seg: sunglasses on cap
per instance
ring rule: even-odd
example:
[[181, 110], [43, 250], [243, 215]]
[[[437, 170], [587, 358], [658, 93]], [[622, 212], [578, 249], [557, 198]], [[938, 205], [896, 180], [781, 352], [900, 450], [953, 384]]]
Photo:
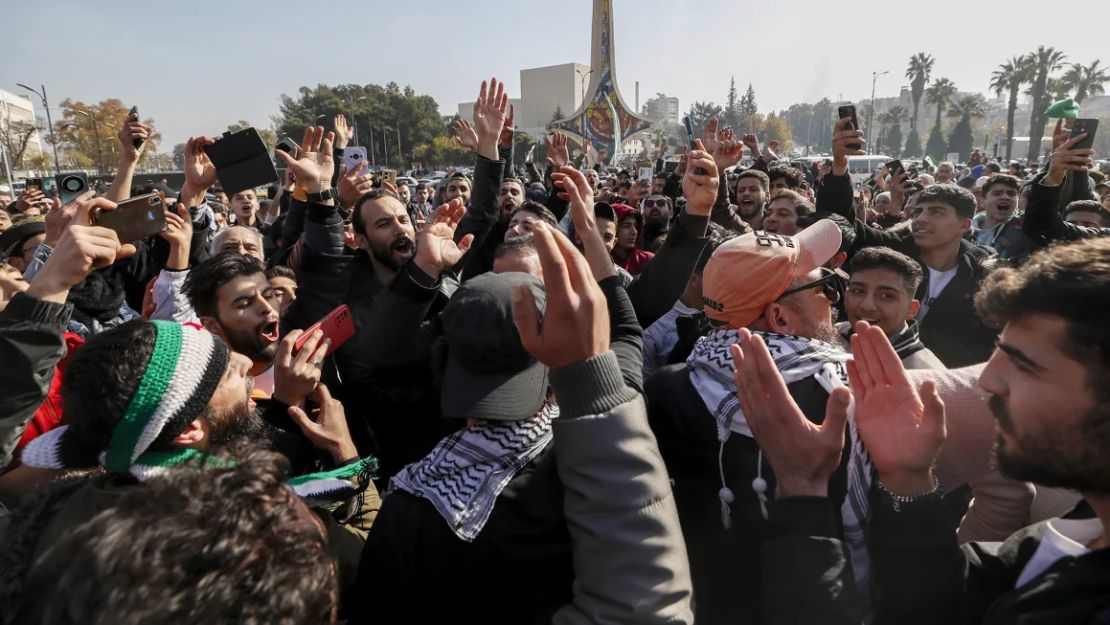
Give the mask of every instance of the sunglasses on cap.
[[642, 201], [643, 208], [659, 207], [663, 207], [668, 205], [668, 201], [665, 199], [658, 199], [654, 200], [646, 199]]
[[824, 296], [833, 304], [839, 303], [848, 282], [848, 275], [842, 271], [820, 267], [822, 277], [818, 279], [787, 290], [780, 295], [776, 302], [792, 294], [820, 287]]

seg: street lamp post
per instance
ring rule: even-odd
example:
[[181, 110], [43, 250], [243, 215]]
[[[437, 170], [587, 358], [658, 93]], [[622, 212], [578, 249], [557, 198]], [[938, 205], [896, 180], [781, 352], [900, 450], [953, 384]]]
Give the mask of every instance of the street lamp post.
[[17, 83], [18, 86], [27, 90], [39, 96], [42, 101], [44, 109], [46, 113], [49, 129], [50, 138], [52, 145], [56, 175], [60, 174], [59, 160], [57, 153], [57, 148], [46, 94], [45, 85], [40, 85], [42, 89], [41, 93], [21, 83]]
[[103, 175], [103, 168], [101, 144], [97, 122], [95, 116], [86, 111], [74, 108], [70, 108], [71, 111], [85, 116], [92, 121], [97, 152], [97, 171], [98, 175]]
[[873, 76], [872, 89], [870, 108], [868, 115], [868, 128], [867, 135], [868, 153], [874, 153], [874, 147], [872, 143], [873, 130], [872, 129], [872, 124], [874, 113], [876, 86], [877, 77], [890, 73], [888, 69], [881, 72], [872, 72]]

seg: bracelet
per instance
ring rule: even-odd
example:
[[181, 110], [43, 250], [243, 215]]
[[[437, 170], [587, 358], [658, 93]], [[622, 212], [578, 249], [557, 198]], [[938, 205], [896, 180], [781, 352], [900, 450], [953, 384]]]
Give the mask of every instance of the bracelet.
[[885, 497], [895, 512], [901, 512], [904, 505], [909, 505], [924, 499], [940, 498], [940, 489], [939, 480], [934, 473], [933, 478], [933, 484], [930, 490], [924, 492], [906, 496], [897, 494], [888, 489], [882, 482], [876, 479], [875, 483], [878, 489]]

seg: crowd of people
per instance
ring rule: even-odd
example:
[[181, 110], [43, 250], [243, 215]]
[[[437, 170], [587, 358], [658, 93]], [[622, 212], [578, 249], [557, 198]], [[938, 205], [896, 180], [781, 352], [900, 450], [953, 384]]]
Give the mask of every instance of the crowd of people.
[[[183, 187], [132, 186], [134, 169], [152, 129], [131, 116], [120, 127], [121, 162], [110, 187], [64, 204], [33, 189], [0, 200], [0, 601], [0, 623], [308, 623], [435, 622], [538, 623], [1095, 623], [1110, 620], [1106, 532], [1110, 524], [1110, 361], [1110, 188], [1081, 137], [1058, 125], [1045, 163], [1009, 166], [974, 153], [967, 163], [883, 168], [857, 189], [849, 175], [849, 158], [866, 153], [865, 137], [845, 118], [836, 122], [828, 164], [794, 167], [775, 148], [714, 121], [672, 169], [662, 148], [650, 181], [604, 164], [572, 161], [566, 136], [548, 137], [546, 161], [514, 168], [512, 112], [502, 83], [483, 81], [470, 121], [454, 124], [457, 140], [474, 151], [474, 171], [413, 188], [338, 165], [351, 136], [344, 120], [306, 129], [298, 150], [274, 152], [285, 179], [270, 189], [223, 193], [203, 135], [187, 140]], [[97, 220], [130, 196], [159, 192], [167, 226], [149, 238], [126, 242]]]

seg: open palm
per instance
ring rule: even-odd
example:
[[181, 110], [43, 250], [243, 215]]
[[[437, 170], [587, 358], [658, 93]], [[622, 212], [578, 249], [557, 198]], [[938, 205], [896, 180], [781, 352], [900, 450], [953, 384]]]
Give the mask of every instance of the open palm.
[[930, 381], [923, 384], [920, 396], [907, 376], [898, 356], [880, 328], [860, 322], [852, 339], [853, 361], [849, 363], [849, 375], [856, 404], [856, 422], [859, 433], [879, 474], [908, 474], [929, 472], [945, 439], [944, 407], [935, 391], [935, 385]]
[[455, 232], [466, 211], [461, 199], [457, 198], [449, 203], [439, 206], [417, 236], [416, 253], [414, 262], [427, 274], [436, 278], [444, 270], [456, 265], [470, 248], [474, 238], [472, 234], [467, 235], [457, 242], [454, 240]]
[[480, 91], [479, 97], [474, 104], [473, 111], [474, 128], [479, 137], [486, 137], [496, 141], [505, 125], [508, 103], [508, 98], [504, 91], [504, 85], [493, 78], [489, 82], [483, 81]]

